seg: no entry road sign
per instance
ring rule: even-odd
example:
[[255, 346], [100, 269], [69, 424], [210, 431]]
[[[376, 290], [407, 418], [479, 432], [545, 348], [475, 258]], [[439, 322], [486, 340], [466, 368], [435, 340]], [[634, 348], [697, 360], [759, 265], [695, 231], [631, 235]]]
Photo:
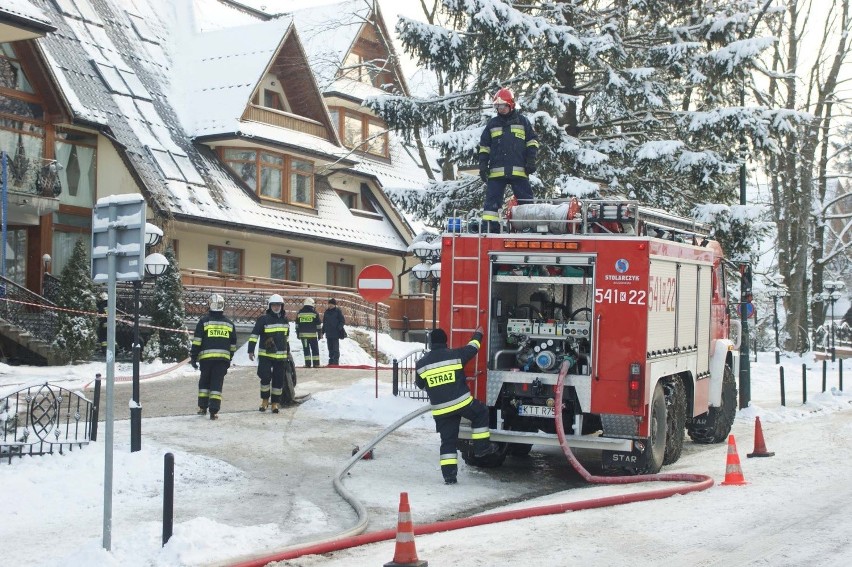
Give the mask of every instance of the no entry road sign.
[[394, 288], [393, 274], [385, 266], [379, 265], [369, 265], [362, 269], [357, 278], [357, 289], [362, 298], [368, 301], [377, 303], [388, 299], [392, 293]]

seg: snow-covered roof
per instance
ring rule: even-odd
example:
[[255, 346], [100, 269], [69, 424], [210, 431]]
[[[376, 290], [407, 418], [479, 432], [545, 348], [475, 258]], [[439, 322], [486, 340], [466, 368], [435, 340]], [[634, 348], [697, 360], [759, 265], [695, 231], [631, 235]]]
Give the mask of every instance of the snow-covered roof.
[[346, 0], [340, 3], [295, 10], [293, 14], [293, 18], [320, 89], [324, 92], [335, 79], [337, 72], [343, 63], [345, 57], [353, 45], [362, 27], [373, 12], [371, 2], [364, 0]]
[[277, 19], [270, 21], [212, 31], [194, 35], [186, 44], [183, 51], [177, 55], [174, 76], [175, 80], [173, 92], [180, 94], [182, 104], [181, 120], [190, 135], [208, 135], [234, 131], [233, 124], [242, 114], [264, 72], [281, 46], [292, 25], [290, 19]]
[[[370, 174], [358, 172], [353, 165], [360, 159], [335, 142], [291, 129], [240, 119], [254, 89], [284, 42], [299, 41], [289, 18], [265, 19], [215, 0], [195, 0], [191, 3], [163, 0], [108, 0], [91, 4], [85, 14], [67, 14], [56, 3], [43, 4], [59, 30], [37, 43], [75, 120], [98, 127], [116, 141], [152, 207], [189, 222], [226, 225], [237, 230], [272, 233], [294, 239], [308, 238], [381, 253], [404, 254], [410, 234], [401, 235], [393, 221], [400, 218], [387, 201], [381, 201], [376, 215], [354, 215], [321, 175], [331, 166], [369, 178]], [[196, 136], [209, 140], [216, 137], [280, 149], [313, 159], [318, 173], [315, 184], [316, 208], [310, 209], [265, 202], [239, 182], [209, 147], [196, 141]], [[302, 93], [315, 93], [317, 107], [324, 109], [322, 98], [311, 75], [298, 79], [309, 81]], [[101, 18], [97, 10], [104, 8], [110, 11]]]
[[42, 33], [56, 30], [50, 19], [46, 16], [44, 12], [35, 6], [28, 0], [4, 0], [0, 8], [0, 40], [11, 41], [29, 38]]

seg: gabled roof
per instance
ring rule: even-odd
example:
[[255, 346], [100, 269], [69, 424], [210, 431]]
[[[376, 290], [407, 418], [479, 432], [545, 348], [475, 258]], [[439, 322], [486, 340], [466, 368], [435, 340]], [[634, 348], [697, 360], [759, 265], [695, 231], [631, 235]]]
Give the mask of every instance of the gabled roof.
[[29, 39], [41, 36], [56, 29], [44, 12], [34, 6], [27, 0], [4, 0], [0, 8], [0, 41], [7, 42]]
[[180, 103], [180, 118], [188, 133], [193, 136], [215, 134], [225, 131], [234, 132], [233, 123], [241, 117], [257, 85], [292, 29], [292, 22], [288, 19], [277, 19], [269, 21], [195, 34], [186, 42], [182, 51], [175, 55], [173, 91]]
[[[261, 80], [277, 49], [287, 41], [299, 41], [288, 20], [271, 21], [218, 33], [223, 23], [251, 23], [255, 17], [213, 0], [174, 3], [168, 0], [134, 0], [132, 8], [125, 0], [102, 0], [89, 6], [91, 10], [81, 17], [64, 13], [56, 3], [45, 3], [45, 8], [57, 26], [57, 32], [36, 42], [76, 122], [95, 127], [111, 139], [154, 210], [181, 220], [297, 239], [310, 239], [361, 250], [404, 255], [410, 234], [401, 235], [388, 216], [397, 214], [391, 207], [367, 218], [353, 215], [320, 174], [316, 180], [316, 211], [287, 206], [263, 205], [255, 194], [245, 189], [207, 146], [195, 142], [178, 116], [187, 109], [176, 103], [183, 80], [175, 75], [188, 70], [177, 63], [183, 50], [197, 39], [210, 47], [212, 54], [238, 53], [240, 63], [208, 56], [205, 68], [209, 74], [234, 73], [237, 79], [206, 76], [197, 69], [193, 78], [202, 85], [190, 99], [208, 108], [207, 94], [228, 108], [227, 118], [217, 118], [224, 131], [236, 138], [249, 139], [257, 146], [288, 148], [293, 154], [314, 157], [320, 170], [333, 160], [336, 168], [352, 167], [355, 160], [342, 158], [346, 150], [333, 142], [292, 130], [239, 119], [257, 82]], [[309, 72], [292, 79], [312, 83], [319, 105], [326, 108]], [[257, 56], [240, 46], [258, 39]], [[212, 30], [208, 36], [187, 41], [197, 29]], [[222, 46], [208, 40], [224, 41], [238, 39], [235, 45]]]

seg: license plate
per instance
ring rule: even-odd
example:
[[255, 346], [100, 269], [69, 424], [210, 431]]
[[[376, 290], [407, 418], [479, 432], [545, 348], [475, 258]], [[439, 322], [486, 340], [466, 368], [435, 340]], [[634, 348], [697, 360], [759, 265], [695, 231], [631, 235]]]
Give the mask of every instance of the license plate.
[[555, 416], [554, 408], [546, 406], [524, 405], [520, 405], [517, 407], [518, 411], [518, 415], [522, 416], [554, 418]]

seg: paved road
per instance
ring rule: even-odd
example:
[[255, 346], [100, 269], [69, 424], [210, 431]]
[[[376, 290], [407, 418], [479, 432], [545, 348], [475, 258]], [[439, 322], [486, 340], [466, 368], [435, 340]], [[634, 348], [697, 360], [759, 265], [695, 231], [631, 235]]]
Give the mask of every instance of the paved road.
[[[259, 412], [259, 383], [254, 367], [233, 367], [225, 379], [220, 419], [214, 422], [196, 415], [197, 373], [183, 368], [176, 377], [143, 381], [139, 390], [143, 408], [143, 450], [150, 439], [169, 450], [180, 450], [222, 460], [245, 472], [239, 493], [221, 494], [211, 487], [211, 498], [194, 501], [176, 501], [176, 523], [202, 516], [231, 525], [246, 526], [275, 523], [297, 543], [349, 529], [357, 520], [353, 511], [334, 491], [332, 480], [358, 443], [366, 443], [383, 429], [375, 424], [325, 415], [310, 405], [287, 407], [277, 414]], [[499, 469], [463, 469], [463, 482], [475, 482], [490, 488], [488, 494], [432, 517], [419, 516], [422, 521], [462, 516], [583, 484], [558, 452], [551, 448], [524, 458], [511, 458]], [[346, 486], [360, 497], [359, 488], [365, 493], [374, 492], [375, 483], [387, 484], [390, 496], [404, 490], [440, 491], [445, 489], [434, 466], [439, 443], [438, 436], [429, 428], [397, 431], [379, 444], [376, 461], [364, 461], [347, 476]], [[376, 375], [374, 369], [298, 369], [297, 395], [340, 389]], [[396, 501], [393, 496], [364, 504], [371, 513], [370, 530], [396, 527]], [[123, 419], [132, 387], [129, 383], [115, 384], [116, 419]], [[390, 390], [391, 370], [379, 370], [379, 379], [384, 391]], [[318, 510], [324, 521], [316, 522]]]

